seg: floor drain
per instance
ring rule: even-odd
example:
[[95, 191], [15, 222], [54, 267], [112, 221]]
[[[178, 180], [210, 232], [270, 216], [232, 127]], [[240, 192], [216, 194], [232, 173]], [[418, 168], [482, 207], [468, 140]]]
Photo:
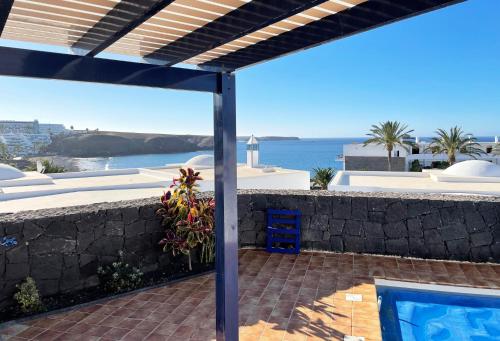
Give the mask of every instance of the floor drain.
[[365, 338], [360, 336], [350, 336], [346, 335], [345, 337], [344, 335], [344, 341], [365, 341]]
[[363, 301], [362, 300], [362, 295], [360, 294], [346, 294], [346, 301], [359, 302]]

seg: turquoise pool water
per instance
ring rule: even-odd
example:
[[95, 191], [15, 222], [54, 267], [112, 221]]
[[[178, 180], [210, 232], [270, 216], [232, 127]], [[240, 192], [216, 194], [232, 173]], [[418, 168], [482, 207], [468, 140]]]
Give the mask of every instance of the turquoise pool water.
[[495, 297], [423, 291], [386, 287], [378, 287], [377, 291], [381, 302], [380, 316], [384, 341], [464, 341], [469, 340], [473, 341], [500, 340], [500, 298]]

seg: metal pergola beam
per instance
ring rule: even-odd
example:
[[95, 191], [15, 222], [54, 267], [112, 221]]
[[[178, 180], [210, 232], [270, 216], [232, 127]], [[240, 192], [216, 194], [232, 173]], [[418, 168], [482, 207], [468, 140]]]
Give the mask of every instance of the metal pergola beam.
[[[73, 49], [80, 49], [86, 51], [85, 56], [94, 56], [101, 52], [126, 35], [134, 29], [171, 4], [175, 0], [136, 0], [135, 3], [129, 3], [125, 1], [118, 2], [114, 8], [110, 11], [98, 22], [91, 28], [76, 42], [72, 46]], [[123, 25], [120, 29], [116, 31], [107, 38], [97, 45], [93, 46], [87, 41], [87, 37], [91, 38], [109, 26], [118, 24]], [[117, 18], [128, 19], [124, 25], [122, 20], [117, 20]], [[135, 13], [142, 5], [146, 10], [139, 10], [135, 15]]]
[[0, 47], [0, 76], [13, 76], [86, 82], [147, 87], [182, 90], [198, 91], [216, 93], [220, 92], [217, 73], [205, 71], [161, 66], [146, 64], [56, 53], [29, 50], [5, 47]]
[[214, 148], [215, 170], [215, 193], [216, 207], [215, 211], [216, 235], [216, 332], [217, 341], [238, 341], [238, 249], [237, 204], [236, 137], [236, 111], [235, 78], [234, 74], [222, 73], [220, 77], [220, 93], [214, 95]]
[[0, 37], [2, 33], [13, 5], [14, 0], [1, 0], [0, 3]]

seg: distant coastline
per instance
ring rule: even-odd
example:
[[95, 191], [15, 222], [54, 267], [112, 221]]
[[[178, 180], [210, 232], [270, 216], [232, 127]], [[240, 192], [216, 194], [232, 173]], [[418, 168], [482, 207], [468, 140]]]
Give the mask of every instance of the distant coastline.
[[[287, 136], [263, 136], [261, 137], [255, 137], [260, 141], [276, 141], [295, 140], [300, 140], [300, 138], [299, 137]], [[246, 142], [251, 137], [249, 136], [241, 136], [237, 137], [238, 142], [239, 141], [244, 141]]]
[[[213, 137], [204, 135], [182, 135], [160, 134], [132, 133], [124, 132], [96, 131], [67, 135], [63, 135], [54, 137], [53, 141], [47, 148], [47, 154], [63, 157], [77, 157], [81, 158], [96, 157], [105, 157], [150, 154], [159, 154], [182, 153], [213, 149]], [[260, 136], [258, 140], [265, 141], [299, 140], [299, 137]], [[240, 136], [237, 141], [245, 141], [250, 137]]]

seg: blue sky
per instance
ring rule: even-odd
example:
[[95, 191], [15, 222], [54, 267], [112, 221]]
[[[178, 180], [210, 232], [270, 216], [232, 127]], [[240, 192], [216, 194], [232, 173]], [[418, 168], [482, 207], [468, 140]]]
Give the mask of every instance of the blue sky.
[[[500, 0], [469, 0], [463, 3], [338, 41], [239, 71], [237, 75], [238, 135], [289, 135], [305, 137], [349, 137], [365, 135], [371, 124], [390, 119], [404, 121], [420, 136], [430, 136], [435, 129], [458, 125], [479, 136], [500, 134]], [[0, 119], [30, 120], [37, 118], [42, 122], [62, 123], [80, 129], [92, 129], [145, 132], [207, 134], [212, 134], [212, 95], [208, 94], [104, 85], [0, 77]], [[0, 40], [1, 45], [23, 47], [27, 45]], [[31, 48], [48, 48], [40, 46], [28, 46]]]

